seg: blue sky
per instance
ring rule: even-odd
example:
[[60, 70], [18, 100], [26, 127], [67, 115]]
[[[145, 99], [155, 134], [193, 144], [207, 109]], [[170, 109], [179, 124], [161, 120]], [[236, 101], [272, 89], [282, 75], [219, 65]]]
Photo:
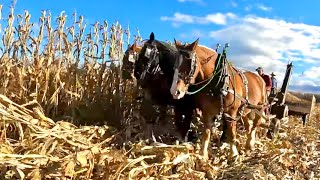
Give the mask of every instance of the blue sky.
[[[290, 89], [316, 92], [320, 93], [320, 15], [316, 9], [320, 6], [320, 1], [312, 0], [301, 1], [275, 0], [260, 1], [256, 0], [228, 0], [224, 1], [204, 0], [171, 0], [129, 1], [111, 0], [99, 1], [95, 0], [87, 1], [82, 0], [72, 1], [55, 0], [51, 1], [45, 1], [17, 0], [15, 14], [28, 10], [32, 16], [31, 21], [37, 22], [42, 10], [50, 10], [53, 16], [59, 15], [61, 11], [65, 11], [70, 22], [74, 11], [79, 15], [83, 15], [88, 24], [105, 20], [113, 22], [117, 19], [122, 26], [130, 25], [132, 34], [136, 34], [133, 28], [138, 27], [143, 38], [147, 38], [152, 30], [155, 34], [156, 38], [162, 40], [171, 40], [175, 38], [188, 43], [200, 37], [200, 44], [215, 48], [216, 43], [230, 43], [229, 54], [230, 59], [238, 66], [246, 69], [253, 70], [258, 66], [264, 67], [266, 73], [276, 72], [281, 85], [286, 65], [289, 59], [294, 62], [294, 72]], [[8, 13], [9, 0], [2, 0], [4, 16]]]

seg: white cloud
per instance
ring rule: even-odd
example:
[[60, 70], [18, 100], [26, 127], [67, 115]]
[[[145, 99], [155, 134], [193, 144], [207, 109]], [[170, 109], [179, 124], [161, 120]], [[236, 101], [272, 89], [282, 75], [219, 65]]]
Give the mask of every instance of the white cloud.
[[191, 33], [181, 33], [179, 36], [180, 38], [185, 39], [190, 39], [188, 38], [192, 39], [195, 39], [204, 37], [204, 33], [202, 31], [198, 30], [194, 29], [196, 30], [192, 30]]
[[231, 2], [231, 6], [233, 7], [237, 7], [239, 5], [233, 0]]
[[309, 68], [311, 69], [307, 69], [304, 73], [303, 71], [302, 77], [313, 80], [320, 80], [320, 66], [315, 66], [313, 67]]
[[253, 8], [268, 12], [272, 11], [272, 7], [269, 7], [265, 5], [261, 4], [257, 4], [251, 5], [252, 4], [245, 6], [244, 9], [246, 11], [251, 11]]
[[162, 21], [172, 21], [174, 23], [182, 22], [183, 23], [194, 23], [195, 20], [193, 19], [195, 19], [194, 16], [189, 15], [180, 13], [179, 12], [175, 12], [173, 17], [163, 16], [160, 18]]
[[252, 8], [252, 6], [250, 5], [247, 6], [243, 9], [246, 11], [250, 11]]
[[[284, 21], [285, 20], [264, 18], [252, 16], [246, 16], [242, 18], [239, 18], [236, 24], [227, 26], [219, 30], [210, 32], [210, 37], [221, 43], [230, 43], [229, 52], [229, 58], [233, 61], [235, 65], [246, 69], [253, 70], [258, 66], [262, 66], [266, 73], [276, 72], [278, 79], [280, 85], [285, 74], [286, 65], [289, 60], [292, 60], [294, 67], [293, 72], [295, 78], [292, 78], [291, 87], [296, 89], [300, 89], [304, 86], [312, 88], [312, 91], [320, 90], [320, 27], [298, 23], [292, 23]], [[295, 63], [299, 64], [304, 63], [304, 68], [311, 67], [302, 74], [296, 74], [298, 69], [295, 65]]]
[[198, 2], [202, 0], [200, 0], [178, 0], [178, 2]]
[[202, 0], [176, 0], [179, 2], [183, 3], [188, 2], [197, 3], [201, 5], [205, 5], [205, 2]]
[[192, 24], [207, 24], [226, 25], [228, 21], [228, 20], [235, 19], [237, 16], [235, 14], [231, 13], [222, 14], [222, 13], [209, 14], [205, 16], [195, 16], [186, 14], [182, 14], [182, 13], [177, 12], [175, 13], [174, 13], [173, 17], [163, 16], [160, 19], [163, 21], [170, 21], [174, 24], [173, 25], [183, 24], [181, 23]]
[[266, 6], [262, 4], [257, 4], [257, 8], [263, 11], [270, 11], [273, 9], [270, 7]]
[[290, 88], [300, 90], [306, 88], [314, 92], [320, 92], [320, 26], [316, 26], [299, 23], [293, 23], [280, 19], [263, 18], [252, 15], [248, 15], [243, 17], [239, 17], [231, 13], [224, 14], [218, 13], [201, 16], [196, 16], [185, 14], [177, 13], [172, 17], [163, 17], [162, 20], [166, 20], [178, 24], [186, 23], [189, 24], [213, 24], [224, 25], [220, 29], [207, 32], [197, 30], [193, 30], [189, 33], [183, 32], [179, 37], [192, 41], [199, 37], [210, 39], [211, 46], [215, 46], [216, 43], [230, 43], [228, 57], [236, 66], [254, 71], [257, 66], [262, 66], [266, 73], [276, 72], [279, 85], [281, 85], [288, 61], [293, 61], [294, 68]]
[[319, 55], [320, 51], [319, 47], [320, 43], [320, 27], [303, 24], [299, 24], [289, 23], [282, 20], [278, 20], [258, 17], [250, 16], [246, 16], [236, 24], [227, 27], [217, 31], [210, 32], [210, 36], [218, 41], [225, 41], [231, 43], [231, 47], [234, 46], [231, 51], [237, 54], [242, 54], [258, 55], [266, 58], [270, 62], [277, 60], [287, 61], [289, 57], [291, 60], [306, 60], [310, 63], [317, 63], [320, 59]]

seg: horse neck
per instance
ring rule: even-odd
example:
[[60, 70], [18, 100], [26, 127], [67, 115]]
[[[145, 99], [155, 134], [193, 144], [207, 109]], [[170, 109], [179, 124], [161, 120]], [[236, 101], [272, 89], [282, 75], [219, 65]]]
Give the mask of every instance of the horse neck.
[[[199, 67], [198, 73], [196, 76], [196, 80], [204, 80], [211, 77], [213, 74], [216, 66], [216, 62], [218, 55], [217, 57], [217, 53], [211, 53], [208, 57], [208, 54], [207, 53], [203, 53], [203, 51], [199, 51], [198, 50], [197, 55], [197, 63]], [[209, 60], [207, 59], [210, 58]], [[199, 55], [198, 53], [199, 52]]]
[[166, 77], [167, 76], [171, 78], [173, 76], [174, 72], [173, 68], [174, 68], [175, 55], [174, 54], [171, 50], [160, 50], [162, 51], [162, 55], [160, 59], [159, 60], [160, 66], [163, 71], [164, 71]]

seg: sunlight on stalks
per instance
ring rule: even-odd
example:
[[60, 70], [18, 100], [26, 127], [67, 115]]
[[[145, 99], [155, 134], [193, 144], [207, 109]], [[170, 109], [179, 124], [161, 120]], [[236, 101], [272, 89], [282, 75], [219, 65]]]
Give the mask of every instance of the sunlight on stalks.
[[[49, 11], [42, 11], [38, 21], [32, 22], [32, 15], [26, 9], [22, 14], [14, 15], [14, 6], [9, 8], [8, 18], [3, 18], [2, 5], [0, 5], [0, 31], [1, 35], [0, 86], [0, 179], [206, 179], [305, 179], [320, 178], [319, 120], [320, 114], [320, 107], [316, 108], [314, 114], [309, 123], [311, 126], [303, 127], [299, 119], [292, 117], [282, 124], [278, 139], [271, 141], [263, 137], [257, 139], [257, 146], [255, 151], [248, 155], [241, 151], [241, 163], [237, 165], [227, 165], [227, 148], [210, 147], [210, 160], [206, 163], [199, 155], [197, 145], [183, 144], [170, 145], [158, 143], [150, 144], [141, 138], [145, 132], [144, 125], [145, 121], [138, 112], [142, 103], [135, 101], [139, 90], [133, 81], [122, 79], [121, 74], [122, 57], [131, 40], [138, 42], [142, 41], [139, 30], [132, 38], [129, 27], [124, 28], [117, 21], [113, 23], [105, 21], [86, 24], [85, 18], [74, 13], [70, 18], [62, 11], [55, 20]], [[243, 145], [245, 135], [239, 125], [239, 143]], [[174, 144], [171, 139], [162, 141]], [[158, 128], [161, 132], [166, 129]]]
[[[15, 102], [23, 104], [35, 99], [38, 101], [45, 110], [45, 114], [52, 118], [58, 118], [62, 116], [70, 116], [80, 123], [84, 121], [88, 123], [92, 122], [105, 123], [106, 119], [110, 119], [106, 122], [117, 126], [126, 121], [122, 121], [124, 112], [128, 111], [132, 107], [126, 107], [121, 105], [132, 104], [133, 99], [123, 97], [126, 96], [120, 89], [133, 89], [129, 84], [121, 84], [120, 67], [124, 51], [124, 35], [129, 43], [130, 35], [129, 26], [125, 31], [118, 22], [110, 24], [106, 21], [102, 23], [96, 22], [88, 28], [83, 16], [78, 16], [74, 13], [69, 24], [68, 16], [63, 12], [53, 21], [50, 11], [42, 11], [38, 23], [31, 23], [31, 16], [27, 10], [21, 15], [14, 15], [14, 8], [11, 6], [9, 16], [2, 25], [4, 30], [2, 37], [3, 47], [3, 53], [0, 64], [1, 86], [0, 92], [5, 95], [13, 99]], [[92, 119], [88, 119], [93, 109], [101, 115]], [[129, 102], [130, 103], [120, 102], [120, 100]], [[0, 10], [2, 13], [2, 4]]]

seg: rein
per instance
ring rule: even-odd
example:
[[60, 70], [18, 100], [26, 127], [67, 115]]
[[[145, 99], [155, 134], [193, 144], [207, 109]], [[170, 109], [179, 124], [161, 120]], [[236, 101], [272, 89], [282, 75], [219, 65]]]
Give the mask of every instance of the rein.
[[[234, 71], [232, 70], [233, 68], [226, 58], [227, 56], [227, 47], [229, 47], [229, 44], [226, 44], [221, 55], [219, 57], [216, 65], [211, 77], [208, 79], [196, 84], [200, 84], [206, 81], [208, 81], [205, 85], [196, 90], [191, 92], [187, 90], [186, 94], [191, 95], [195, 94], [199, 92], [209, 85], [216, 76], [220, 73], [219, 79], [218, 80], [215, 84], [214, 86], [216, 89], [221, 82], [223, 83], [221, 88], [220, 89], [220, 102], [221, 104], [220, 115], [222, 115], [224, 111], [224, 98], [222, 98], [228, 94], [228, 93], [232, 93], [234, 96], [233, 102], [228, 106], [232, 106], [237, 98], [244, 99], [235, 92], [236, 86], [236, 76]], [[229, 88], [230, 74], [228, 71], [228, 67], [231, 71], [231, 75], [233, 81], [231, 89]], [[247, 103], [248, 105], [247, 95], [245, 100], [243, 103], [244, 107]], [[211, 57], [208, 58], [205, 63], [208, 63]], [[247, 90], [247, 83], [246, 85], [246, 92]]]
[[[215, 67], [214, 71], [212, 73], [213, 75], [209, 78], [205, 80], [195, 84], [193, 85], [198, 85], [204, 83], [202, 82], [208, 81], [205, 85], [201, 87], [197, 90], [193, 91], [194, 92], [187, 91], [186, 94], [191, 95], [195, 94], [199, 92], [209, 85], [216, 75], [220, 73], [223, 69], [223, 67], [222, 67], [218, 70], [219, 66], [220, 68], [222, 57], [223, 55], [224, 57], [224, 61], [222, 61], [222, 63], [225, 61], [227, 61], [226, 56], [226, 46], [223, 50], [223, 53], [219, 56], [217, 64]], [[218, 85], [221, 81], [223, 74], [221, 74], [218, 81], [215, 86], [216, 88]], [[206, 59], [206, 61], [202, 64], [204, 64], [208, 63], [213, 56], [210, 56], [210, 57]]]

